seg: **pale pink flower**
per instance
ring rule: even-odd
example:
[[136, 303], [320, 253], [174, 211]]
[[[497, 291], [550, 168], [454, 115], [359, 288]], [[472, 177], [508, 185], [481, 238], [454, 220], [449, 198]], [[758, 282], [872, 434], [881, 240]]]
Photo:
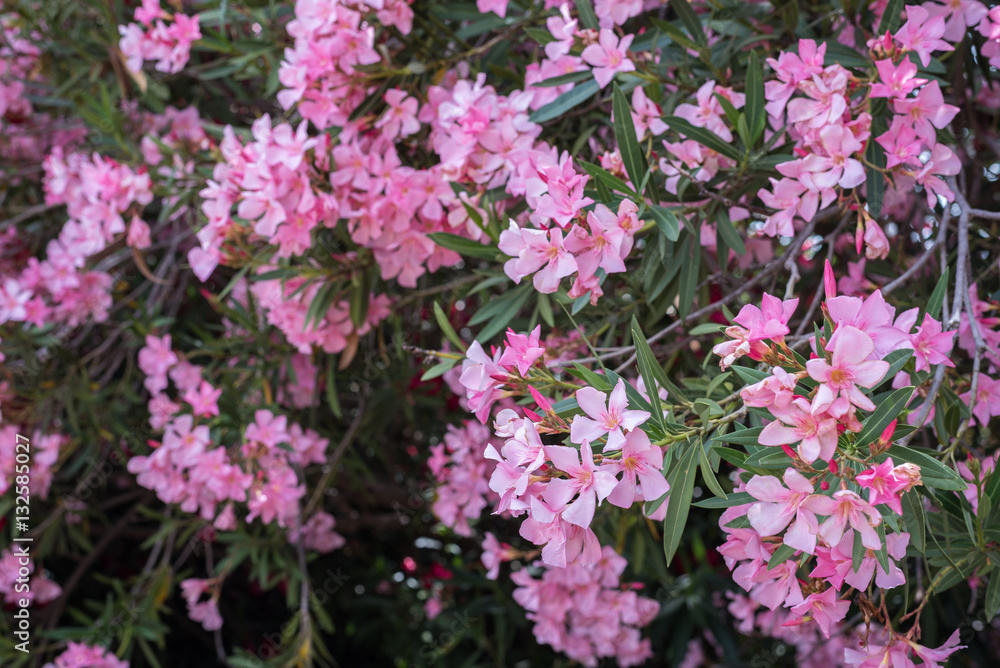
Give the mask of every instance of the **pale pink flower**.
[[837, 600], [838, 591], [834, 588], [829, 588], [820, 593], [815, 593], [810, 595], [801, 603], [791, 608], [791, 612], [798, 616], [810, 615], [816, 621], [825, 638], [829, 639], [832, 627], [844, 619], [850, 607], [850, 600]]
[[630, 72], [635, 70], [634, 64], [627, 56], [628, 48], [634, 39], [634, 35], [627, 35], [620, 40], [612, 30], [604, 29], [600, 31], [598, 44], [591, 44], [584, 49], [581, 55], [584, 61], [592, 65], [595, 79], [602, 89], [615, 77], [618, 72]]
[[[611, 472], [595, 465], [591, 448], [588, 442], [584, 441], [579, 451], [574, 448], [562, 446], [545, 446], [546, 455], [556, 468], [568, 475], [568, 479], [555, 478], [550, 481], [543, 495], [546, 501], [556, 509], [562, 510], [562, 518], [567, 522], [586, 529], [593, 519], [597, 504], [605, 499], [614, 489], [618, 481]], [[575, 495], [577, 500], [570, 503]]]
[[819, 535], [830, 545], [836, 545], [850, 526], [861, 535], [862, 543], [868, 549], [877, 550], [881, 549], [881, 542], [874, 527], [881, 523], [881, 515], [872, 505], [850, 490], [840, 490], [834, 493], [832, 501], [832, 509], [825, 513], [830, 516], [819, 529]]
[[943, 17], [938, 16], [928, 19], [928, 10], [918, 5], [908, 5], [906, 9], [907, 22], [896, 32], [895, 37], [904, 47], [918, 54], [921, 63], [925, 68], [929, 65], [932, 51], [950, 51], [954, 49], [952, 45], [941, 39], [945, 31], [945, 22]]
[[817, 513], [827, 515], [831, 509], [832, 503], [830, 497], [814, 494], [814, 487], [803, 475], [794, 469], [788, 468], [783, 475], [784, 486], [775, 477], [755, 475], [746, 485], [746, 491], [759, 501], [750, 507], [747, 517], [752, 527], [763, 537], [779, 535], [792, 522], [791, 527], [784, 536], [785, 544], [811, 554], [815, 551], [818, 528]]
[[574, 416], [571, 426], [571, 440], [576, 443], [591, 442], [607, 435], [607, 442], [604, 448], [605, 452], [621, 449], [626, 441], [624, 431], [633, 430], [650, 418], [650, 414], [646, 411], [627, 409], [628, 402], [624, 380], [620, 378], [609, 396], [593, 387], [582, 388], [576, 392], [577, 401], [587, 417], [579, 415]]
[[759, 444], [770, 446], [790, 445], [799, 442], [797, 450], [804, 462], [811, 463], [817, 460], [830, 461], [836, 451], [838, 439], [838, 421], [826, 412], [813, 413], [808, 400], [800, 395], [792, 399], [784, 408], [776, 405], [766, 406], [777, 419], [765, 426], [759, 437]]
[[663, 455], [661, 449], [651, 444], [647, 435], [640, 429], [633, 429], [628, 434], [619, 460], [604, 460], [604, 464], [611, 470], [616, 470], [625, 474], [608, 497], [608, 501], [614, 505], [629, 509], [635, 500], [637, 479], [641, 486], [643, 500], [654, 501], [661, 498], [669, 491], [669, 487], [661, 471], [663, 464]]
[[889, 363], [882, 360], [867, 360], [875, 348], [871, 337], [855, 327], [843, 326], [836, 330], [827, 347], [833, 351], [832, 362], [828, 363], [825, 359], [812, 359], [807, 361], [806, 366], [809, 376], [820, 384], [812, 403], [812, 412], [820, 412], [830, 407], [838, 397], [843, 397], [859, 408], [870, 411], [875, 409], [874, 403], [862, 392], [861, 388], [872, 388], [884, 377], [889, 368]]

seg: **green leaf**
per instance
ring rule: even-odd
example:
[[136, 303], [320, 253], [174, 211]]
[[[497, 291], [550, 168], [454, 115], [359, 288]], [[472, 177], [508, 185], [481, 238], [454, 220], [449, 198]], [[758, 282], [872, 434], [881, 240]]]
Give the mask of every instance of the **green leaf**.
[[702, 46], [707, 45], [707, 40], [700, 19], [687, 0], [671, 0], [670, 6], [674, 11], [685, 27], [687, 31], [696, 42]]
[[[877, 168], [885, 168], [886, 164], [885, 150], [876, 141], [869, 141], [866, 153], [866, 158], [873, 166], [866, 167], [867, 177], [867, 204], [869, 212], [873, 218], [878, 219], [881, 213], [885, 189], [885, 178]], [[877, 136], [885, 133], [887, 129], [884, 117], [877, 116], [872, 120], [871, 129], [872, 137]]]
[[671, 241], [677, 241], [680, 231], [680, 225], [678, 220], [671, 210], [657, 205], [652, 205], [647, 208], [655, 222], [657, 227], [665, 237]]
[[500, 253], [497, 248], [479, 243], [458, 235], [442, 232], [429, 233], [428, 235], [436, 244], [442, 247], [456, 252], [464, 256], [490, 260], [496, 260]]
[[[716, 447], [714, 450], [721, 458], [734, 465], [740, 468], [745, 468], [745, 463], [748, 456], [746, 453], [731, 448], [723, 447]], [[721, 440], [717, 435], [716, 440], [717, 441]], [[733, 498], [731, 494], [729, 498]]]
[[926, 548], [926, 518], [922, 499], [916, 492], [910, 491], [902, 495], [903, 520], [910, 537], [910, 544], [922, 554]]
[[666, 116], [662, 119], [670, 128], [685, 137], [693, 140], [717, 152], [738, 162], [741, 156], [738, 150], [730, 143], [725, 142], [722, 138], [706, 129], [695, 126], [685, 119], [675, 116]]
[[547, 294], [542, 293], [538, 293], [537, 302], [540, 316], [545, 323], [551, 328], [555, 328], [554, 316], [550, 300]]
[[646, 158], [639, 145], [628, 101], [616, 82], [613, 86], [612, 102], [614, 119], [614, 130], [616, 139], [625, 169], [633, 185], [639, 190], [646, 176], [648, 169]]
[[[654, 18], [651, 18], [652, 22], [654, 26], [668, 35], [671, 40], [677, 45], [686, 49], [699, 50], [699, 46], [686, 35], [681, 30], [671, 23]], [[635, 51], [634, 47], [632, 50]]]
[[574, 162], [583, 168], [596, 181], [602, 183], [610, 189], [635, 197], [636, 193], [621, 179], [598, 165], [580, 160]]
[[535, 87], [543, 88], [552, 87], [557, 87], [569, 83], [574, 83], [586, 80], [592, 77], [592, 71], [586, 70], [584, 71], [574, 72], [554, 77], [532, 84]]
[[901, 15], [904, 3], [904, 0], [889, 0], [883, 14], [878, 28], [877, 35], [885, 35], [886, 32], [894, 34], [901, 23]]
[[986, 622], [989, 623], [1000, 609], [1000, 571], [994, 569], [990, 576], [990, 579], [986, 590], [985, 607]]
[[280, 279], [295, 277], [299, 275], [299, 270], [294, 268], [279, 268], [251, 276], [250, 281], [255, 282]]
[[575, 0], [578, 15], [581, 25], [585, 28], [597, 31], [599, 28], [599, 22], [591, 3], [591, 0]]
[[359, 274], [355, 274], [352, 278], [352, 290], [350, 295], [349, 308], [349, 312], [352, 323], [359, 328], [365, 324], [369, 307], [371, 290], [370, 275], [368, 271], [363, 271]]
[[[500, 305], [487, 326], [480, 331], [476, 338], [481, 343], [487, 341], [497, 334], [506, 329], [511, 321], [523, 307], [532, 293], [533, 288], [530, 283], [519, 287], [503, 295], [487, 306]], [[477, 316], [485, 309], [481, 309]]]
[[318, 290], [316, 295], [307, 310], [303, 327], [303, 331], [308, 330], [311, 323], [314, 330], [325, 317], [331, 306], [339, 294], [339, 284], [334, 281], [330, 281], [323, 284]]
[[637, 350], [637, 356], [640, 348], [645, 348], [647, 356], [653, 360], [651, 367], [651, 371], [655, 379], [661, 387], [667, 390], [669, 396], [681, 402], [686, 402], [687, 400], [684, 394], [678, 386], [671, 381], [662, 367], [656, 360], [655, 356], [649, 348], [647, 340], [641, 329], [636, 318], [633, 316], [631, 325], [634, 342]]
[[991, 500], [995, 508], [1000, 502], [1000, 470], [994, 469], [987, 479], [984, 485], [984, 492]]
[[467, 350], [467, 345], [463, 342], [454, 329], [439, 302], [435, 301], [433, 307], [435, 318], [440, 329], [447, 339], [460, 350], [464, 352]]
[[649, 397], [654, 420], [658, 423], [661, 428], [665, 429], [663, 412], [658, 393], [658, 386], [656, 368], [662, 373], [662, 368], [649, 346], [634, 314], [631, 323], [631, 330], [634, 341], [639, 370]]
[[530, 121], [540, 124], [559, 117], [587, 100], [601, 89], [595, 80], [589, 80], [578, 85], [561, 95], [554, 101], [545, 105], [530, 115]]
[[883, 359], [890, 364], [889, 369], [883, 378], [872, 390], [876, 390], [892, 380], [901, 369], [902, 369], [913, 354], [912, 349], [893, 350]]
[[967, 482], [956, 472], [930, 456], [914, 449], [896, 444], [891, 446], [887, 451], [887, 455], [893, 458], [894, 463], [907, 462], [918, 465], [921, 469], [921, 477], [924, 486], [945, 490], [960, 491], [967, 489]]
[[927, 303], [926, 313], [935, 319], [939, 319], [948, 285], [950, 268], [946, 266]]
[[670, 477], [670, 490], [668, 498], [668, 505], [664, 521], [663, 540], [665, 558], [668, 565], [672, 562], [682, 537], [691, 505], [696, 473], [698, 465], [698, 452], [701, 448], [701, 442], [689, 442], [680, 460], [673, 468]]
[[863, 546], [862, 538], [859, 532], [855, 531], [853, 536], [852, 563], [852, 570], [857, 573], [864, 559], [867, 549]]
[[747, 385], [754, 385], [770, 375], [768, 373], [752, 368], [733, 365], [729, 368], [736, 373]]
[[875, 557], [884, 572], [888, 573], [890, 571], [890, 567], [886, 543], [885, 522], [880, 522], [875, 528], [877, 534], [880, 542], [880, 549], [873, 551]]
[[715, 473], [713, 471], [704, 448], [699, 445], [699, 452], [700, 466], [703, 479], [711, 492], [717, 497], [721, 499], [728, 499], [728, 496], [719, 483]]
[[763, 427], [755, 427], [731, 432], [724, 434], [716, 434], [714, 438], [719, 442], [731, 443], [739, 445], [745, 445], [758, 446], [760, 433], [763, 431]]
[[439, 377], [454, 367], [459, 360], [449, 359], [435, 365], [429, 369], [421, 376], [420, 381], [426, 381]]
[[770, 570], [783, 563], [793, 556], [797, 550], [794, 548], [784, 544], [781, 544], [772, 554], [767, 565], [767, 569]]
[[574, 361], [573, 368], [566, 370], [572, 375], [582, 380], [590, 386], [603, 392], [608, 392], [612, 389], [612, 385], [608, 381], [607, 376], [600, 375]]
[[744, 255], [746, 251], [745, 245], [742, 237], [735, 228], [732, 223], [727, 212], [721, 207], [717, 212], [717, 235], [722, 238], [727, 246], [739, 255]]
[[756, 52], [751, 51], [749, 55], [746, 83], [746, 89], [745, 114], [750, 133], [750, 144], [747, 148], [752, 148], [764, 131], [766, 123], [766, 116], [764, 106], [764, 96], [763, 69]]
[[679, 258], [683, 263], [680, 273], [680, 284], [678, 300], [680, 318], [685, 319], [693, 307], [696, 289], [700, 278], [700, 268], [701, 255], [700, 236], [697, 230], [693, 230], [691, 235], [683, 246]]
[[858, 447], [866, 446], [876, 441], [888, 425], [897, 417], [912, 395], [914, 389], [913, 386], [899, 389], [893, 392], [877, 406], [875, 412], [863, 421], [863, 428], [856, 438], [855, 442]]
[[746, 492], [735, 492], [727, 495], [727, 498], [713, 498], [693, 503], [694, 506], [709, 509], [718, 509], [732, 507], [749, 503], [753, 503], [757, 500]]
[[339, 419], [343, 419], [343, 414], [339, 399], [335, 378], [335, 365], [332, 358], [328, 361], [326, 380], [326, 397], [328, 405], [334, 415]]
[[747, 468], [754, 468], [780, 470], [786, 469], [792, 465], [792, 459], [779, 448], [767, 447], [759, 452], [748, 457], [745, 463]]

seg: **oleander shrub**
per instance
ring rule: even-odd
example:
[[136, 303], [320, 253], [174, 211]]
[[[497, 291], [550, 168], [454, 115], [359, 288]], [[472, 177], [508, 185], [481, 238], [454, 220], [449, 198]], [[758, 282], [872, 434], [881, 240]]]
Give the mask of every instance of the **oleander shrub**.
[[1000, 6], [977, 0], [809, 0], [7, 0], [0, 9], [0, 550], [0, 664], [43, 667], [300, 666], [987, 666], [1000, 661], [1000, 474], [996, 467], [1000, 383]]

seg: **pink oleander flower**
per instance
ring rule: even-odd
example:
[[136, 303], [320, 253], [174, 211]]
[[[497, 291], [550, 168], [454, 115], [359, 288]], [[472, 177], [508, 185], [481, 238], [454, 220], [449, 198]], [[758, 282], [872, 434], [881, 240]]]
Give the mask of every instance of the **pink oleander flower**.
[[518, 553], [509, 544], [500, 542], [492, 532], [486, 532], [486, 536], [482, 544], [483, 553], [481, 559], [482, 563], [487, 569], [487, 579], [496, 580], [499, 574], [500, 564], [506, 561], [510, 561], [516, 557]]
[[593, 442], [607, 434], [607, 442], [604, 448], [604, 452], [621, 449], [626, 441], [624, 431], [631, 431], [649, 419], [650, 413], [644, 411], [627, 409], [628, 401], [623, 378], [619, 380], [609, 396], [593, 387], [582, 388], [576, 392], [577, 401], [587, 417], [579, 415], [574, 416], [571, 426], [571, 440], [576, 443]]
[[516, 284], [526, 276], [534, 274], [533, 283], [538, 292], [550, 294], [557, 290], [561, 279], [577, 272], [577, 263], [573, 255], [564, 247], [562, 231], [557, 228], [542, 230], [527, 228], [519, 229], [512, 220], [509, 229], [501, 233], [499, 246], [500, 250], [515, 258], [505, 262], [504, 271]]
[[397, 89], [390, 89], [384, 94], [384, 99], [388, 106], [386, 110], [376, 123], [375, 127], [382, 130], [385, 136], [392, 138], [409, 136], [419, 131], [420, 125], [417, 115], [419, 104], [418, 100], [407, 95], [405, 91]]
[[526, 375], [528, 370], [536, 360], [540, 359], [545, 354], [546, 350], [540, 343], [540, 336], [541, 326], [539, 325], [528, 335], [514, 333], [513, 329], [508, 329], [506, 340], [508, 345], [504, 349], [499, 361], [499, 365], [506, 368], [516, 367], [522, 377]]
[[641, 489], [643, 500], [654, 501], [668, 493], [669, 487], [661, 471], [663, 464], [663, 455], [660, 448], [652, 445], [644, 431], [640, 429], [633, 429], [626, 437], [620, 460], [604, 460], [605, 467], [624, 473], [622, 478], [608, 497], [608, 501], [614, 505], [627, 509], [633, 504], [636, 494], [636, 480], [642, 485]]
[[[562, 518], [567, 522], [583, 528], [588, 528], [594, 516], [597, 505], [613, 491], [618, 481], [611, 472], [595, 465], [590, 444], [585, 440], [579, 451], [574, 448], [562, 446], [545, 446], [546, 455], [556, 468], [568, 475], [568, 479], [555, 478], [550, 481], [543, 495], [544, 499], [555, 509], [562, 511]], [[577, 500], [571, 502], [575, 495]]]
[[505, 17], [507, 10], [508, 0], [477, 0], [477, 9], [482, 13], [492, 12], [501, 17]]
[[928, 20], [929, 13], [924, 7], [917, 5], [908, 5], [906, 9], [907, 22], [897, 31], [894, 37], [906, 48], [917, 53], [923, 67], [928, 67], [931, 57], [931, 53], [935, 51], [950, 51], [954, 49], [952, 45], [941, 39], [945, 31], [945, 22], [942, 16], [934, 16]]
[[838, 397], [843, 397], [852, 404], [864, 410], [873, 411], [876, 405], [861, 391], [861, 387], [872, 388], [886, 375], [890, 365], [883, 360], [867, 360], [875, 348], [871, 337], [855, 327], [843, 326], [836, 330], [828, 345], [833, 352], [831, 364], [824, 359], [807, 360], [806, 366], [809, 376], [820, 384], [812, 403], [812, 412], [819, 412], [828, 409]]
[[210, 417], [219, 415], [219, 411], [217, 402], [222, 393], [222, 388], [217, 389], [207, 382], [203, 380], [196, 390], [193, 388], [188, 389], [183, 396], [183, 400], [191, 406], [194, 414], [201, 417]]
[[903, 59], [898, 65], [894, 65], [891, 59], [875, 61], [881, 82], [871, 85], [870, 96], [874, 98], [883, 97], [888, 98], [903, 99], [917, 87], [927, 83], [927, 80], [915, 77], [918, 71], [917, 65], [908, 59]]
[[898, 514], [902, 515], [900, 495], [911, 488], [920, 481], [920, 469], [916, 465], [906, 463], [896, 467], [890, 457], [883, 462], [857, 475], [856, 482], [863, 488], [869, 490], [869, 501], [870, 505], [886, 504]]
[[747, 338], [751, 344], [768, 339], [781, 344], [785, 335], [790, 331], [787, 324], [798, 304], [798, 298], [785, 301], [764, 292], [761, 309], [751, 304], [744, 305], [738, 315], [734, 318], [734, 322], [746, 328], [749, 332]]
[[875, 220], [871, 218], [867, 218], [865, 222], [863, 239], [865, 246], [865, 257], [870, 260], [881, 259], [888, 257], [889, 247], [889, 242], [884, 232]]
[[924, 321], [918, 328], [916, 333], [910, 336], [910, 342], [914, 349], [915, 365], [915, 371], [929, 370], [932, 365], [943, 364], [951, 368], [956, 365], [950, 360], [950, 354], [953, 346], [955, 331], [942, 332], [942, 323], [925, 313]]
[[[978, 382], [975, 403], [972, 410], [976, 423], [984, 426], [989, 424], [991, 417], [1000, 415], [1000, 379], [994, 379], [985, 373], [981, 373]], [[971, 388], [969, 392], [963, 393], [960, 397], [967, 405], [971, 405]]]
[[0, 324], [10, 321], [24, 321], [27, 315], [25, 306], [32, 297], [32, 291], [22, 287], [15, 278], [6, 278], [0, 286]]
[[923, 666], [927, 668], [942, 668], [952, 654], [960, 649], [964, 649], [966, 647], [959, 644], [959, 632], [957, 629], [940, 647], [933, 649], [922, 646], [911, 640], [904, 638], [903, 640], [912, 650], [916, 656], [923, 660]]
[[762, 536], [776, 536], [791, 523], [791, 527], [783, 537], [785, 544], [811, 554], [815, 551], [818, 528], [816, 514], [829, 515], [833, 509], [833, 501], [827, 496], [815, 494], [813, 484], [795, 469], [788, 468], [783, 475], [784, 486], [775, 477], [755, 475], [746, 485], [746, 491], [759, 501], [750, 507], [747, 517], [752, 527]]
[[811, 463], [818, 459], [829, 461], [835, 455], [838, 439], [838, 420], [824, 411], [813, 413], [806, 397], [796, 396], [784, 408], [776, 405], [766, 406], [777, 419], [765, 426], [759, 437], [760, 445], [775, 446], [791, 445], [799, 441], [798, 453], [804, 462]]
[[469, 408], [483, 424], [485, 424], [492, 406], [503, 394], [502, 390], [503, 382], [496, 378], [505, 378], [506, 374], [499, 364], [501, 354], [499, 350], [495, 352], [492, 358], [487, 355], [477, 340], [469, 348], [463, 361], [460, 382], [466, 389], [466, 397], [469, 403]]
[[801, 603], [791, 608], [792, 613], [799, 616], [809, 615], [819, 626], [825, 638], [829, 639], [832, 626], [843, 620], [850, 607], [850, 600], [837, 600], [838, 590], [834, 588], [829, 588], [820, 593], [815, 593], [810, 595]]
[[878, 550], [883, 546], [874, 527], [881, 523], [881, 515], [872, 505], [850, 490], [839, 490], [833, 494], [832, 506], [826, 514], [830, 516], [819, 529], [819, 535], [830, 545], [837, 545], [849, 527], [861, 534], [862, 543], [867, 549]]
[[[921, 165], [919, 157], [923, 150], [923, 142], [905, 116], [895, 116], [889, 130], [875, 138], [876, 142], [884, 148], [887, 160], [886, 165], [889, 169], [901, 165], [912, 169]], [[903, 102], [897, 99], [897, 103]]]
[[618, 72], [630, 72], [635, 70], [634, 64], [627, 56], [628, 48], [634, 39], [634, 35], [627, 35], [619, 40], [613, 31], [606, 29], [600, 31], [598, 44], [591, 44], [584, 49], [581, 55], [584, 61], [593, 67], [594, 78], [602, 89], [615, 77]]
[[611, 27], [611, 25], [623, 25], [630, 18], [638, 15], [642, 12], [643, 6], [643, 0], [595, 0], [594, 5], [595, 14], [601, 21], [601, 27]]
[[897, 99], [893, 101], [894, 108], [897, 113], [906, 116], [912, 125], [916, 134], [929, 144], [937, 144], [935, 129], [943, 129], [950, 123], [959, 112], [959, 108], [953, 105], [945, 104], [939, 82], [935, 80], [921, 88], [913, 98]]
[[823, 193], [831, 190], [836, 186], [847, 189], [854, 188], [865, 182], [864, 168], [858, 160], [851, 157], [861, 150], [862, 145], [850, 130], [841, 125], [830, 125], [822, 128], [819, 133], [819, 148], [826, 154], [813, 153], [800, 160], [795, 160], [778, 165], [777, 170], [784, 176], [798, 180], [809, 190]]
[[773, 367], [771, 374], [757, 383], [748, 386], [741, 391], [741, 397], [747, 406], [754, 407], [771, 408], [772, 406], [779, 409], [787, 408], [793, 400], [797, 379], [794, 374], [790, 374], [781, 367]]
[[53, 662], [44, 664], [43, 668], [129, 668], [130, 665], [128, 661], [118, 659], [113, 652], [99, 646], [91, 646], [84, 643], [69, 641], [65, 651], [55, 658]]
[[886, 552], [894, 561], [889, 561], [889, 571], [884, 570], [872, 550], [864, 549], [861, 563], [856, 571], [853, 566], [854, 532], [845, 534], [839, 543], [829, 549], [817, 548], [816, 566], [810, 574], [811, 578], [823, 578], [836, 589], [840, 589], [845, 582], [859, 591], [866, 591], [874, 576], [877, 587], [889, 589], [905, 584], [905, 575], [895, 562], [904, 557], [909, 540], [909, 533], [891, 533], [886, 536]]
[[987, 7], [978, 0], [936, 0], [932, 2], [924, 3], [923, 7], [933, 16], [943, 16], [946, 20], [943, 36], [948, 42], [957, 43], [963, 39], [968, 28], [977, 25], [987, 13]]

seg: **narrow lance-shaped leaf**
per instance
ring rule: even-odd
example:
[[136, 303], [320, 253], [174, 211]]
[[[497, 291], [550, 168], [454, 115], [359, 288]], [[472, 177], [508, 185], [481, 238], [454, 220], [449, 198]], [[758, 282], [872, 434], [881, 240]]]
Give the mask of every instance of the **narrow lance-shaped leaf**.
[[636, 189], [640, 189], [648, 169], [646, 158], [639, 145], [629, 105], [622, 90], [617, 83], [613, 85], [613, 108], [615, 137], [618, 144], [624, 166], [629, 177]]
[[664, 551], [667, 564], [671, 564], [680, 543], [690, 510], [696, 473], [698, 465], [698, 451], [701, 447], [700, 442], [687, 442], [685, 451], [680, 460], [673, 468], [670, 478], [670, 492], [668, 498], [668, 505], [664, 523], [663, 539]]
[[766, 122], [766, 114], [764, 108], [764, 90], [762, 66], [755, 51], [749, 54], [746, 84], [746, 91], [745, 114], [750, 133], [751, 148], [761, 136], [765, 128]]
[[734, 160], [739, 161], [741, 157], [740, 152], [730, 143], [725, 142], [722, 138], [708, 130], [695, 126], [685, 119], [675, 116], [666, 116], [663, 120], [670, 128], [685, 137], [693, 140], [716, 151], [721, 154]]

